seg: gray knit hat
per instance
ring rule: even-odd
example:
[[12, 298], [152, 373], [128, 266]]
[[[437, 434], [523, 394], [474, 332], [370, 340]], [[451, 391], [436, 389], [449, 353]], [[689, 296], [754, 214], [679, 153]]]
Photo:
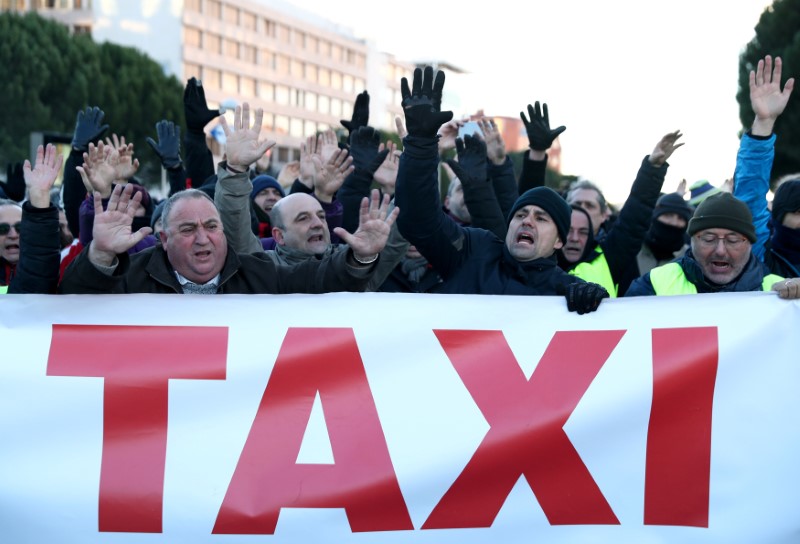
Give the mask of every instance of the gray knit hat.
[[710, 196], [700, 203], [688, 225], [687, 233], [691, 236], [700, 231], [712, 228], [720, 228], [732, 230], [744, 236], [752, 243], [757, 240], [751, 212], [745, 203], [727, 192], [721, 192]]

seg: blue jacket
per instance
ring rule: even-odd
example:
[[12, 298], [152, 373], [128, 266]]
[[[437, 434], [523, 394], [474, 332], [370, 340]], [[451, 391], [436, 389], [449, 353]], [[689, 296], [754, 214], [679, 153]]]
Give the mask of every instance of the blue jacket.
[[563, 271], [557, 265], [555, 256], [522, 263], [513, 258], [506, 248], [505, 241], [487, 230], [459, 226], [441, 210], [437, 173], [439, 160], [436, 138], [421, 138], [408, 136], [404, 141], [404, 151], [401, 155], [395, 195], [395, 202], [401, 211], [397, 221], [401, 233], [432, 265], [445, 280], [438, 292], [466, 294], [533, 295], [561, 295], [565, 285], [584, 281]]

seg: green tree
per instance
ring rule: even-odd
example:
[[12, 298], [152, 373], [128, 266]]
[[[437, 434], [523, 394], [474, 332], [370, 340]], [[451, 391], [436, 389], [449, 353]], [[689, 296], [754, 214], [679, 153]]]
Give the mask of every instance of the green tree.
[[88, 106], [99, 106], [103, 111], [111, 132], [124, 135], [129, 142], [133, 142], [143, 166], [140, 172], [144, 179], [154, 178], [160, 167], [158, 160], [144, 140], [148, 136], [155, 136], [155, 123], [164, 118], [183, 124], [182, 85], [174, 76], [166, 76], [158, 63], [135, 49], [107, 43], [95, 44], [88, 35], [70, 35], [66, 27], [31, 13], [21, 15], [6, 11], [0, 15], [0, 93], [6, 106], [0, 109], [0, 164], [28, 159], [30, 133], [37, 131], [73, 133], [77, 111]]
[[[800, 0], [775, 0], [773, 4], [763, 12], [755, 29], [756, 36], [746, 47], [740, 56], [739, 67], [739, 89], [737, 95], [742, 125], [747, 129], [751, 126], [754, 118], [749, 99], [749, 73], [756, 68], [758, 61], [768, 54], [774, 57], [781, 56], [783, 63], [783, 80], [800, 76]], [[774, 130], [777, 136], [772, 175], [773, 181], [782, 176], [787, 174], [800, 172], [800, 101], [795, 90], [784, 112], [777, 121]]]

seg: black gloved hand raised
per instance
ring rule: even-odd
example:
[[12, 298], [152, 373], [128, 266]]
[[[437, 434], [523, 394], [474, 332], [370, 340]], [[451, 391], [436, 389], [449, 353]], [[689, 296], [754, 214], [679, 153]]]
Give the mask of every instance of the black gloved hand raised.
[[193, 77], [187, 82], [183, 96], [185, 117], [188, 130], [194, 132], [202, 132], [205, 126], [212, 120], [220, 115], [220, 110], [212, 110], [208, 108], [202, 84], [202, 82]]
[[17, 202], [21, 202], [25, 197], [26, 186], [24, 178], [23, 167], [23, 163], [20, 162], [7, 165], [7, 178], [6, 182], [0, 182], [0, 186], [7, 197], [8, 198]]
[[417, 67], [414, 72], [412, 89], [409, 89], [407, 78], [402, 78], [401, 83], [402, 105], [404, 112], [408, 136], [432, 138], [436, 137], [439, 128], [452, 119], [453, 115], [451, 111], [441, 112], [441, 99], [445, 76], [443, 71], [438, 71], [434, 82], [432, 67], [428, 66], [423, 71]]
[[530, 120], [526, 118], [524, 112], [520, 112], [520, 116], [526, 128], [529, 141], [529, 146], [532, 150], [539, 151], [545, 151], [551, 147], [552, 143], [560, 134], [566, 130], [566, 126], [560, 126], [552, 131], [550, 128], [548, 107], [545, 102], [542, 109], [539, 102], [535, 101], [535, 108], [529, 104], [527, 107]]
[[372, 127], [366, 126], [362, 126], [351, 132], [349, 140], [349, 151], [350, 155], [353, 159], [353, 166], [357, 169], [362, 169], [366, 168], [370, 165], [377, 154], [380, 143], [380, 134]]
[[561, 285], [557, 288], [557, 292], [564, 295], [567, 302], [568, 310], [571, 312], [575, 311], [580, 315], [596, 311], [599, 307], [600, 303], [604, 298], [608, 298], [609, 294], [605, 288], [598, 284], [587, 282], [576, 282], [565, 286]]
[[99, 107], [87, 107], [85, 111], [81, 110], [77, 113], [76, 125], [71, 144], [73, 148], [79, 151], [87, 151], [89, 143], [98, 140], [109, 127], [109, 124], [101, 125], [105, 113]]
[[181, 166], [182, 163], [180, 155], [180, 127], [167, 120], [161, 120], [155, 125], [159, 141], [157, 143], [150, 137], [145, 138], [147, 142], [153, 150], [159, 157], [164, 168], [171, 169]]
[[[470, 177], [477, 181], [485, 181], [488, 179], [487, 168], [487, 148], [485, 142], [476, 136], [466, 135], [463, 140], [460, 138], [456, 138], [456, 147], [458, 158], [458, 164], [469, 173]], [[455, 174], [460, 178], [462, 176]]]
[[341, 124], [349, 131], [348, 140], [350, 140], [355, 132], [360, 128], [368, 125], [369, 121], [369, 106], [370, 98], [366, 90], [357, 95], [353, 110], [352, 116], [350, 121], [345, 120], [341, 120]]

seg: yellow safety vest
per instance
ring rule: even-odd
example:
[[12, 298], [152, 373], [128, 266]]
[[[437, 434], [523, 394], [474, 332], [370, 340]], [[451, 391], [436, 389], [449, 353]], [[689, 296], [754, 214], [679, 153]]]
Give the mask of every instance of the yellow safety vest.
[[0, 294], [6, 294], [8, 290], [8, 286], [0, 286]]
[[[697, 287], [687, 279], [684, 272], [679, 263], [673, 262], [655, 268], [650, 271], [650, 280], [656, 295], [665, 296], [692, 294], [697, 294]], [[785, 278], [772, 274], [764, 276], [762, 283], [762, 291], [769, 291], [775, 283]]]
[[616, 298], [618, 295], [618, 286], [614, 283], [609, 266], [601, 248], [598, 247], [599, 255], [593, 260], [589, 262], [583, 262], [579, 264], [568, 273], [576, 276], [588, 282], [592, 282], [603, 286], [608, 292], [611, 298]]

